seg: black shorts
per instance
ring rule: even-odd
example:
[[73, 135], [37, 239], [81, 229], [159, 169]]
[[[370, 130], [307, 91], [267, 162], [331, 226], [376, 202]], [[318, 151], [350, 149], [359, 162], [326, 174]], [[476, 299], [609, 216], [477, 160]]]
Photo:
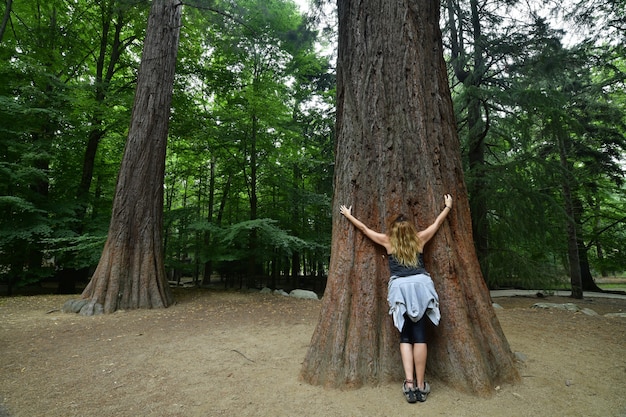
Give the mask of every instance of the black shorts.
[[419, 321], [415, 322], [410, 319], [407, 314], [404, 314], [405, 321], [402, 330], [400, 334], [400, 343], [408, 343], [412, 344], [417, 343], [426, 343], [426, 322], [427, 316], [425, 315], [421, 317]]

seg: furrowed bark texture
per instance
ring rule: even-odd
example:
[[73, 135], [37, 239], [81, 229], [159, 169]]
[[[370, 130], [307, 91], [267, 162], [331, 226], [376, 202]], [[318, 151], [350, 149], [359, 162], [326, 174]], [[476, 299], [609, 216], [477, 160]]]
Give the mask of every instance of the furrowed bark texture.
[[464, 391], [488, 397], [497, 384], [519, 380], [512, 353], [493, 310], [488, 290], [483, 280], [473, 245], [471, 222], [462, 168], [459, 144], [443, 55], [439, 26], [439, 2], [432, 0], [408, 1], [365, 0], [361, 1], [338, 0], [339, 22], [337, 133], [332, 245], [329, 275], [319, 320], [302, 368], [301, 378], [309, 383], [333, 387], [351, 387], [402, 379], [398, 331], [393, 327], [386, 300], [389, 270], [383, 249], [370, 241], [340, 215], [338, 209], [341, 204], [352, 205], [354, 215], [375, 230], [384, 231], [390, 218], [400, 213], [411, 216], [420, 230], [427, 227], [443, 208], [443, 194], [452, 193], [455, 199], [454, 208], [438, 233], [426, 248], [426, 267], [431, 272], [440, 296], [442, 320], [430, 339], [427, 377], [437, 379]]
[[137, 88], [128, 137], [117, 184], [108, 236], [99, 264], [89, 284], [81, 296], [91, 301], [81, 313], [93, 314], [96, 304], [101, 305], [105, 313], [123, 309], [166, 307], [172, 303], [172, 294], [166, 278], [162, 242], [163, 187], [167, 133], [178, 44], [182, 5], [179, 0], [154, 0], [151, 8], [138, 78]]

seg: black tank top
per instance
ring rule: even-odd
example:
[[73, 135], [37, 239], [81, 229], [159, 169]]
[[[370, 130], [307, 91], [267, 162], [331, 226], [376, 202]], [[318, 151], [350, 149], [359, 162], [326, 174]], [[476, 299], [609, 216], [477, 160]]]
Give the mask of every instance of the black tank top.
[[423, 257], [423, 253], [418, 253], [418, 266], [406, 266], [399, 263], [393, 255], [388, 255], [388, 259], [391, 276], [402, 277], [427, 273], [425, 269]]

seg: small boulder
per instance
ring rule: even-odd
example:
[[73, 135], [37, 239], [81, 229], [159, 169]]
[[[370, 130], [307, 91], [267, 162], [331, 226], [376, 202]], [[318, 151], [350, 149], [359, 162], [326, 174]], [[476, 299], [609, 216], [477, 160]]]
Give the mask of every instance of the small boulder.
[[580, 310], [583, 314], [590, 316], [598, 316], [598, 313], [591, 309], [588, 308], [584, 308]]
[[102, 314], [104, 313], [103, 305], [95, 302], [96, 301], [90, 301], [87, 303], [80, 309], [79, 314], [85, 316], [92, 316]]
[[62, 312], [67, 313], [77, 313], [90, 301], [86, 299], [72, 299], [65, 302], [62, 308]]
[[576, 312], [576, 311], [580, 311], [580, 309], [576, 304], [570, 303], [559, 304], [557, 303], [537, 303], [532, 306], [533, 308], [556, 309], [571, 311]]
[[517, 361], [523, 363], [527, 362], [528, 358], [524, 353], [520, 352], [515, 352], [514, 354]]
[[291, 297], [303, 299], [311, 299], [318, 300], [318, 297], [316, 293], [312, 291], [307, 290], [295, 289], [296, 290], [292, 290], [289, 294]]

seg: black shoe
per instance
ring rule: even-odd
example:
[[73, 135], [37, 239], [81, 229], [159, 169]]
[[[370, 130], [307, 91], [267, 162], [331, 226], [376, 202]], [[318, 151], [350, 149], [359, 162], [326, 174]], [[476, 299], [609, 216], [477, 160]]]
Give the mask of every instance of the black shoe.
[[430, 385], [426, 382], [424, 382], [424, 389], [422, 390], [418, 388], [416, 389], [415, 394], [417, 401], [421, 402], [425, 402], [429, 393], [430, 393]]
[[405, 380], [402, 386], [402, 389], [406, 399], [408, 403], [416, 403], [418, 400], [418, 398], [415, 391], [411, 388], [407, 387], [407, 382], [413, 383], [412, 382], [414, 381], [409, 381]]

